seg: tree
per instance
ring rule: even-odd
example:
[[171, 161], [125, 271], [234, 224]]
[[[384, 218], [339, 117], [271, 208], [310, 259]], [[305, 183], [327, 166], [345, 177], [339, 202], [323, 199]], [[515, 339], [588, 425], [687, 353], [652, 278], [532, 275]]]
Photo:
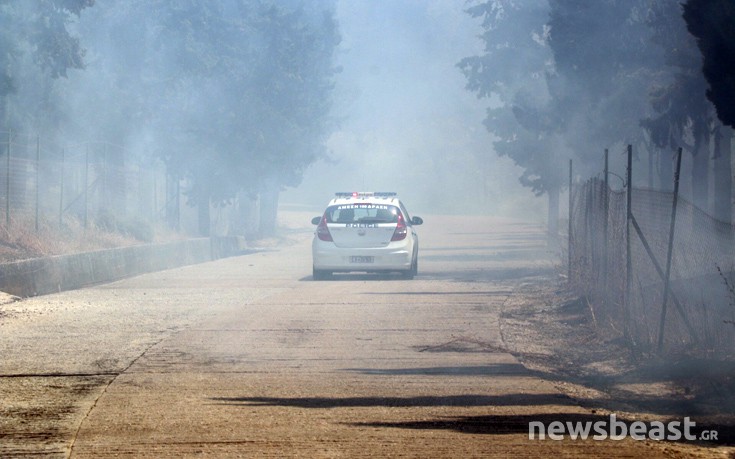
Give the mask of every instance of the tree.
[[683, 17], [686, 22], [688, 31], [697, 39], [697, 44], [703, 58], [703, 74], [709, 85], [705, 95], [714, 104], [720, 121], [725, 125], [735, 128], [735, 64], [735, 15], [735, 3], [731, 0], [688, 0], [683, 7]]
[[548, 14], [548, 4], [542, 0], [521, 3], [508, 0], [490, 0], [472, 5], [466, 12], [474, 18], [480, 18], [483, 32], [480, 37], [484, 43], [484, 54], [465, 58], [457, 64], [467, 79], [467, 89], [488, 100], [491, 106], [484, 124], [497, 140], [493, 144], [495, 151], [498, 155], [509, 157], [525, 170], [519, 179], [523, 185], [531, 188], [536, 195], [547, 194], [549, 200], [548, 229], [551, 234], [556, 234], [559, 208], [559, 193], [563, 183], [563, 167], [554, 152], [559, 146], [553, 137], [559, 128], [558, 120], [551, 116], [548, 110], [550, 95], [547, 81], [553, 76], [553, 67], [547, 41], [549, 29], [544, 25]]
[[715, 184], [714, 209], [716, 217], [729, 223], [732, 218], [732, 205], [730, 201], [732, 193], [732, 178], [731, 153], [732, 130], [727, 128], [735, 128], [735, 53], [735, 3], [730, 0], [689, 0], [684, 5], [683, 16], [688, 30], [697, 40], [697, 44], [703, 59], [702, 71], [709, 87], [706, 91], [706, 97], [715, 107], [719, 119], [723, 126], [716, 127], [715, 138], [714, 172]]
[[84, 65], [84, 50], [81, 46], [78, 38], [69, 32], [68, 25], [80, 15], [81, 11], [93, 5], [95, 0], [41, 0], [33, 2], [13, 2], [6, 0], [0, 2], [0, 47], [3, 51], [0, 55], [0, 119], [9, 125], [21, 123], [26, 119], [42, 114], [38, 104], [30, 103], [26, 99], [22, 105], [11, 106], [10, 98], [15, 94], [26, 91], [38, 98], [47, 97], [54, 80], [67, 76], [68, 69], [82, 69]]
[[652, 3], [648, 21], [654, 32], [653, 40], [664, 52], [666, 68], [662, 69], [663, 76], [656, 80], [650, 98], [655, 114], [643, 120], [641, 124], [648, 131], [653, 142], [657, 147], [671, 151], [681, 146], [692, 154], [693, 162], [691, 173], [692, 197], [694, 204], [704, 210], [708, 210], [709, 168], [709, 148], [711, 139], [713, 115], [713, 107], [705, 97], [706, 83], [701, 71], [701, 57], [697, 49], [694, 38], [687, 32], [680, 8], [672, 8], [670, 2], [663, 0], [658, 0]]
[[86, 24], [89, 39], [102, 37], [93, 48], [100, 56], [95, 70], [103, 75], [102, 85], [89, 75], [88, 87], [95, 87], [116, 111], [105, 112], [106, 124], [122, 144], [145, 141], [147, 147], [158, 152], [174, 179], [186, 179], [187, 202], [199, 209], [200, 233], [209, 234], [209, 206], [229, 204], [238, 194], [261, 195], [261, 209], [273, 212], [272, 218], [263, 218], [265, 232], [272, 232], [280, 187], [298, 184], [304, 169], [321, 154], [322, 141], [329, 126], [331, 79], [335, 70], [331, 64], [333, 52], [339, 40], [331, 1], [305, 6], [299, 4], [266, 0], [216, 0], [205, 2], [194, 0], [154, 0], [149, 2], [121, 2], [109, 4], [98, 12], [96, 22]]
[[568, 146], [580, 160], [576, 169], [587, 175], [594, 175], [600, 172], [602, 149], [621, 144], [646, 145], [639, 126], [639, 120], [651, 111], [647, 99], [648, 85], [658, 68], [663, 65], [662, 53], [654, 47], [648, 46], [652, 34], [645, 21], [648, 0], [631, 0], [624, 2], [612, 0], [587, 1], [581, 0], [550, 0], [549, 31], [549, 45], [554, 57], [556, 75], [551, 85], [551, 111], [563, 121], [562, 134]]
[[256, 157], [256, 169], [258, 173], [258, 190], [261, 197], [260, 234], [271, 234], [275, 230], [278, 195], [282, 187], [299, 185], [306, 167], [325, 155], [324, 140], [332, 125], [329, 115], [334, 75], [337, 71], [332, 63], [334, 51], [340, 40], [332, 10], [315, 9], [310, 11], [300, 7], [293, 9], [278, 7], [274, 3], [263, 14], [256, 29], [265, 42], [264, 59], [260, 60], [254, 71], [256, 111], [259, 115], [258, 134], [260, 154]]
[[538, 194], [548, 193], [550, 201], [550, 224], [557, 206], [559, 190], [565, 182], [566, 158], [576, 157], [575, 171], [584, 175], [600, 173], [602, 148], [624, 143], [644, 144], [638, 122], [649, 109], [646, 98], [648, 82], [657, 65], [662, 65], [661, 53], [644, 45], [652, 36], [645, 21], [645, 0], [626, 2], [607, 0], [592, 2], [581, 0], [552, 0], [532, 3], [489, 1], [472, 7], [468, 12], [482, 17], [486, 55], [463, 60], [460, 64], [468, 78], [468, 87], [482, 97], [497, 97], [501, 105], [490, 110], [486, 125], [500, 140], [494, 145], [497, 153], [511, 157], [525, 169], [520, 181]]

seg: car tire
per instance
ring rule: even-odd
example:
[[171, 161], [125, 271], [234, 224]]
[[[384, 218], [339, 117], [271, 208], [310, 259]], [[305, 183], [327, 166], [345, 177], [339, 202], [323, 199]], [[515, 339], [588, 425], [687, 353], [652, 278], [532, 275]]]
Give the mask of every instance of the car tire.
[[332, 272], [323, 270], [318, 270], [314, 268], [313, 269], [313, 276], [312, 276], [314, 281], [326, 280], [331, 278], [332, 276]]
[[414, 255], [414, 258], [412, 262], [411, 267], [409, 270], [402, 273], [402, 276], [404, 279], [411, 280], [417, 275], [418, 269], [418, 257]]

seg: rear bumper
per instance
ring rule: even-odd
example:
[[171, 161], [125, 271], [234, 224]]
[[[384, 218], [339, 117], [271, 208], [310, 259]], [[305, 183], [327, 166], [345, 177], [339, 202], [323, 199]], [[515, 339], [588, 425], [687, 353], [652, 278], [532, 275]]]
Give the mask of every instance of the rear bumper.
[[[338, 248], [332, 243], [320, 241], [315, 239], [312, 246], [313, 263], [314, 269], [337, 272], [369, 272], [392, 271], [406, 271], [411, 268], [413, 248], [406, 244], [391, 245], [379, 248]], [[354, 263], [350, 257], [372, 257], [373, 263]]]

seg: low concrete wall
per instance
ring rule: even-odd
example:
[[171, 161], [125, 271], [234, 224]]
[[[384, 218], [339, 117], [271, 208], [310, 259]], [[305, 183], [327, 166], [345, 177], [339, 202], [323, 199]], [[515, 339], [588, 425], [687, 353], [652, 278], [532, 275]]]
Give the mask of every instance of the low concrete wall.
[[140, 274], [205, 262], [220, 258], [242, 254], [245, 248], [244, 239], [239, 237], [219, 237], [217, 238], [201, 238], [163, 244], [126, 247], [82, 253], [25, 260], [0, 265], [0, 290], [21, 297], [33, 296], [73, 289], [116, 280]]

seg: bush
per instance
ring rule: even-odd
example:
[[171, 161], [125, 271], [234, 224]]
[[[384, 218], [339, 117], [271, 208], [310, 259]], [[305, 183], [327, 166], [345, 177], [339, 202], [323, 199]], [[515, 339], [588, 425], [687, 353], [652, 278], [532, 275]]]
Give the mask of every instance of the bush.
[[96, 223], [99, 228], [111, 232], [115, 232], [129, 236], [143, 242], [149, 243], [153, 242], [155, 236], [155, 232], [151, 223], [143, 219], [136, 217], [129, 217], [122, 220], [108, 210], [100, 212], [97, 218]]

